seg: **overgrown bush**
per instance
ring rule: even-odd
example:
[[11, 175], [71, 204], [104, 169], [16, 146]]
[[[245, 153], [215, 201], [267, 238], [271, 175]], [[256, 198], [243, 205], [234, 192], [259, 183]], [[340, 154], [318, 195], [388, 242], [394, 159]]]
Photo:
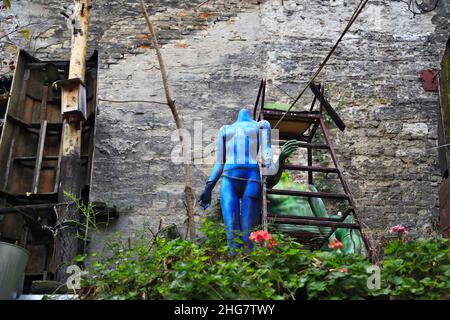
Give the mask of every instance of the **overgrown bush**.
[[387, 288], [386, 291], [392, 297], [400, 299], [450, 299], [450, 260], [449, 239], [439, 238], [437, 239], [421, 239], [404, 243], [400, 240], [392, 241], [386, 246], [384, 258], [382, 262], [382, 287]]
[[444, 239], [432, 239], [403, 243], [399, 241], [391, 242], [386, 249], [386, 253], [381, 265], [381, 288], [369, 290], [367, 286], [368, 273], [366, 269], [372, 265], [364, 256], [356, 254], [345, 255], [338, 251], [328, 252], [310, 252], [291, 239], [283, 235], [273, 234], [276, 245], [270, 247], [265, 245], [256, 243], [252, 251], [240, 249], [230, 255], [227, 249], [224, 229], [221, 224], [204, 220], [202, 230], [204, 237], [196, 243], [178, 238], [171, 240], [160, 237], [154, 237], [149, 240], [145, 235], [131, 242], [119, 240], [109, 243], [107, 251], [102, 255], [94, 254], [90, 256], [91, 262], [83, 276], [84, 286], [80, 293], [86, 299], [301, 299], [363, 299], [379, 297], [449, 299], [450, 273], [449, 241]]

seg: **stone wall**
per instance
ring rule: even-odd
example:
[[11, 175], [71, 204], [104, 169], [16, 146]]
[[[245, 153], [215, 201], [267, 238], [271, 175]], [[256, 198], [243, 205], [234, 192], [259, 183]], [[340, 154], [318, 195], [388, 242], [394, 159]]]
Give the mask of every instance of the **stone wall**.
[[[364, 223], [376, 232], [397, 223], [403, 223], [420, 235], [431, 233], [437, 204], [437, 188], [440, 180], [436, 147], [437, 141], [437, 94], [424, 92], [417, 72], [423, 69], [438, 68], [448, 35], [450, 6], [443, 0], [434, 12], [415, 16], [407, 10], [407, 5], [399, 1], [370, 1], [318, 79], [327, 83], [327, 94], [347, 125], [347, 129], [343, 134], [333, 128], [332, 133], [340, 162], [362, 213]], [[172, 91], [186, 128], [193, 132], [194, 126], [198, 131], [202, 120], [203, 132], [233, 121], [238, 109], [253, 105], [260, 77], [268, 78], [268, 97], [269, 101], [288, 102], [289, 98], [277, 86], [294, 96], [325, 56], [344, 27], [357, 3], [353, 0], [286, 0], [283, 7], [280, 0], [253, 1], [219, 0], [207, 2], [197, 0], [188, 2], [160, 1], [150, 12], [157, 25]], [[157, 103], [113, 102], [105, 100], [138, 100], [165, 101], [154, 49], [150, 51], [147, 32], [137, 1], [95, 1], [92, 9], [90, 50], [99, 49], [101, 58], [99, 92], [100, 97], [92, 191], [92, 200], [104, 200], [118, 206], [121, 215], [119, 220], [108, 227], [112, 230], [129, 230], [147, 224], [154, 228], [162, 217], [165, 224], [174, 223], [182, 226], [185, 219], [182, 167], [169, 161], [176, 142], [171, 137], [175, 128], [168, 107]], [[61, 1], [13, 1], [13, 12], [21, 23], [40, 22], [33, 27], [32, 42], [20, 44], [41, 58], [68, 58], [70, 44], [69, 33], [63, 17], [57, 14]], [[211, 165], [193, 165], [195, 191], [200, 194]], [[310, 98], [309, 94], [298, 106], [305, 105]]]

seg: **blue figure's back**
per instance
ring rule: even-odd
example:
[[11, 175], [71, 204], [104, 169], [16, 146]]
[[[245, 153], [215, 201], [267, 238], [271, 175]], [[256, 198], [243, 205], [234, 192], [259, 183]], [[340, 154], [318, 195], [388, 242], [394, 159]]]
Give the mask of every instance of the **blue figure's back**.
[[236, 231], [242, 234], [242, 240], [244, 244], [249, 244], [248, 238], [251, 228], [255, 227], [260, 221], [261, 197], [261, 190], [260, 173], [257, 158], [260, 143], [262, 143], [263, 157], [264, 164], [271, 163], [270, 125], [267, 121], [255, 122], [246, 109], [241, 109], [236, 120], [233, 124], [224, 126], [220, 129], [217, 142], [217, 159], [206, 185], [205, 189], [200, 198], [200, 204], [204, 209], [209, 206], [211, 199], [211, 192], [218, 180], [222, 175], [221, 196], [221, 203], [222, 213], [227, 232], [227, 239], [231, 248], [240, 246], [234, 240]]

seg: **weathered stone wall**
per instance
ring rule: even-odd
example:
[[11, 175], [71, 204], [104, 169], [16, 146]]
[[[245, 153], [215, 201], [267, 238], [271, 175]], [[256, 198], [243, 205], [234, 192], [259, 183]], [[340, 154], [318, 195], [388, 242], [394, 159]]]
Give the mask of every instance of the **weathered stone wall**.
[[[437, 202], [437, 187], [440, 180], [435, 146], [437, 142], [437, 94], [423, 91], [418, 74], [421, 69], [438, 68], [448, 35], [450, 5], [442, 0], [435, 12], [413, 16], [404, 3], [397, 1], [371, 1], [345, 38], [318, 80], [326, 81], [331, 104], [341, 106], [339, 113], [348, 126], [344, 134], [332, 129], [338, 156], [362, 214], [364, 222], [375, 231], [397, 223], [405, 224], [418, 234], [430, 233]], [[206, 2], [198, 0], [186, 3], [177, 1], [158, 1], [158, 7], [152, 7], [151, 14], [157, 24], [172, 91], [186, 128], [198, 130], [202, 120], [203, 130], [215, 129], [233, 120], [239, 108], [253, 105], [260, 77], [264, 76], [269, 80], [268, 100], [287, 103], [288, 99], [275, 85], [294, 96], [325, 56], [344, 27], [356, 5], [356, 0], [285, 0], [283, 8], [279, 0], [254, 1], [220, 0]], [[162, 217], [165, 223], [183, 224], [184, 218], [182, 166], [171, 163], [172, 148], [178, 143], [170, 139], [175, 128], [168, 107], [155, 103], [124, 103], [99, 101], [92, 200], [105, 200], [118, 206], [122, 217], [109, 227], [113, 230], [128, 230], [148, 223], [154, 228]], [[93, 3], [91, 25], [91, 51], [98, 47], [101, 58], [99, 97], [105, 100], [142, 100], [165, 101], [154, 51], [150, 49], [144, 21], [139, 10], [138, 1], [97, 1]], [[13, 1], [13, 9], [18, 19], [24, 23], [40, 21], [35, 27], [29, 49], [41, 58], [68, 58], [70, 44], [69, 35], [64, 19], [56, 13], [61, 1]], [[199, 194], [211, 166], [194, 165], [195, 189]]]

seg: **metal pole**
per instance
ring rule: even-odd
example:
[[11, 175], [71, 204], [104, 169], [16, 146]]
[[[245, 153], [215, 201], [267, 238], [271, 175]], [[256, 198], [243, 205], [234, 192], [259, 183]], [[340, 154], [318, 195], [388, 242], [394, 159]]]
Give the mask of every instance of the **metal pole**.
[[338, 170], [338, 174], [339, 178], [344, 190], [348, 197], [348, 201], [353, 209], [355, 219], [357, 224], [361, 226], [360, 233], [361, 231], [361, 236], [365, 245], [369, 257], [373, 256], [372, 255], [372, 250], [371, 246], [362, 229], [360, 215], [359, 211], [356, 206], [353, 197], [347, 184], [344, 178], [343, 179], [343, 174], [338, 162], [335, 152], [330, 140], [329, 135], [322, 117], [320, 117], [319, 122], [324, 138], [325, 142], [330, 148], [330, 154], [333, 162], [335, 166]]

